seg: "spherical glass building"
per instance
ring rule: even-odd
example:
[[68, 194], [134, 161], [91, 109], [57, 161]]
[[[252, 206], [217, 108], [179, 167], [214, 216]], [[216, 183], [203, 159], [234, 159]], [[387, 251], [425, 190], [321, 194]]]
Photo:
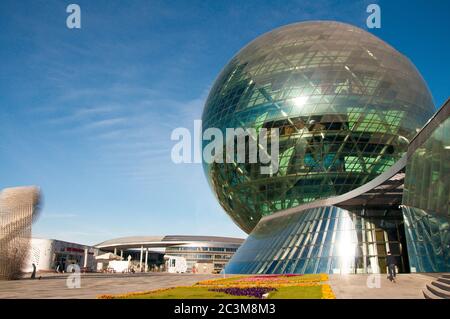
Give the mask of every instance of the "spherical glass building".
[[241, 50], [223, 69], [216, 80], [207, 99], [202, 118], [204, 130], [214, 127], [221, 129], [225, 134], [225, 128], [279, 128], [279, 169], [274, 175], [261, 174], [259, 163], [205, 163], [204, 167], [207, 178], [221, 205], [240, 228], [249, 233], [263, 216], [322, 198], [343, 194], [368, 182], [385, 171], [403, 155], [407, 148], [409, 141], [434, 112], [434, 107], [430, 93], [420, 74], [408, 59], [386, 43], [366, 31], [347, 24], [324, 21], [314, 21], [289, 25], [276, 29], [257, 38]]

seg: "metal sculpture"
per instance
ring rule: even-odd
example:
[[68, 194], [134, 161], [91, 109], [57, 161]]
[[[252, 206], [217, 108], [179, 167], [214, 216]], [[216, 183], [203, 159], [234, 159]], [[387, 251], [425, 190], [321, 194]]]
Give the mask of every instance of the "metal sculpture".
[[40, 197], [40, 190], [36, 187], [32, 186], [30, 187], [18, 187], [5, 189], [0, 192], [0, 280], [9, 280], [21, 278], [23, 266], [30, 248], [31, 228], [32, 224], [36, 219], [39, 213]]

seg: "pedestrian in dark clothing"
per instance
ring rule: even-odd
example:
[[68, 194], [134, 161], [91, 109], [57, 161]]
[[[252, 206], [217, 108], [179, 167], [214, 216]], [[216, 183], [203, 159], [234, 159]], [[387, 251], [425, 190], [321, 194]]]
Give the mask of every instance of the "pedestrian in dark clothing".
[[396, 273], [396, 259], [389, 251], [388, 254], [386, 258], [386, 263], [388, 267], [388, 270], [389, 274], [388, 278], [390, 281], [395, 283]]
[[36, 266], [33, 262], [32, 266], [33, 270], [32, 269], [31, 279], [35, 279], [36, 277]]

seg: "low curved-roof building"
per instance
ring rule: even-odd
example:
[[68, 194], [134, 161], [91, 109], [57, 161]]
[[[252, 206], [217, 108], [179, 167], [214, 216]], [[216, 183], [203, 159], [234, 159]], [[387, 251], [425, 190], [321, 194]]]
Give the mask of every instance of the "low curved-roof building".
[[166, 236], [136, 236], [124, 237], [107, 240], [94, 246], [102, 250], [113, 252], [123, 257], [129, 255], [133, 255], [139, 258], [140, 269], [144, 265], [149, 265], [148, 260], [148, 255], [151, 249], [162, 249], [166, 255], [182, 257], [186, 259], [188, 267], [188, 271], [200, 271], [199, 266], [207, 272], [220, 272], [245, 239], [227, 237], [205, 236], [168, 235]]

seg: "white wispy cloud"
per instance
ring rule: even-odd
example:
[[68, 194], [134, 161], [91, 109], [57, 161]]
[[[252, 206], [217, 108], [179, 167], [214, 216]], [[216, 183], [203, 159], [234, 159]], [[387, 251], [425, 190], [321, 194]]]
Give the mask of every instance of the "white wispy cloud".
[[46, 219], [62, 219], [75, 218], [79, 216], [75, 214], [53, 213], [50, 213], [44, 212], [46, 213], [42, 214], [41, 218]]
[[77, 138], [77, 144], [83, 144], [87, 147], [94, 146], [95, 162], [92, 169], [98, 169], [123, 178], [128, 178], [138, 182], [155, 181], [168, 173], [167, 168], [162, 168], [161, 163], [170, 162], [171, 145], [170, 134], [173, 129], [182, 126], [192, 130], [194, 118], [199, 120], [208, 89], [204, 89], [197, 98], [185, 101], [162, 98], [152, 90], [140, 87], [132, 88], [128, 86], [113, 85], [102, 90], [81, 89], [78, 94], [74, 88], [70, 89], [67, 97], [64, 92], [57, 100], [58, 103], [62, 101], [70, 101], [75, 102], [68, 108], [48, 110], [44, 113], [48, 119], [44, 124], [51, 126], [69, 139]]
[[81, 127], [84, 128], [82, 129], [88, 130], [100, 128], [112, 127], [126, 122], [128, 118], [122, 117], [118, 117], [120, 118], [115, 118], [103, 119], [91, 122]]

